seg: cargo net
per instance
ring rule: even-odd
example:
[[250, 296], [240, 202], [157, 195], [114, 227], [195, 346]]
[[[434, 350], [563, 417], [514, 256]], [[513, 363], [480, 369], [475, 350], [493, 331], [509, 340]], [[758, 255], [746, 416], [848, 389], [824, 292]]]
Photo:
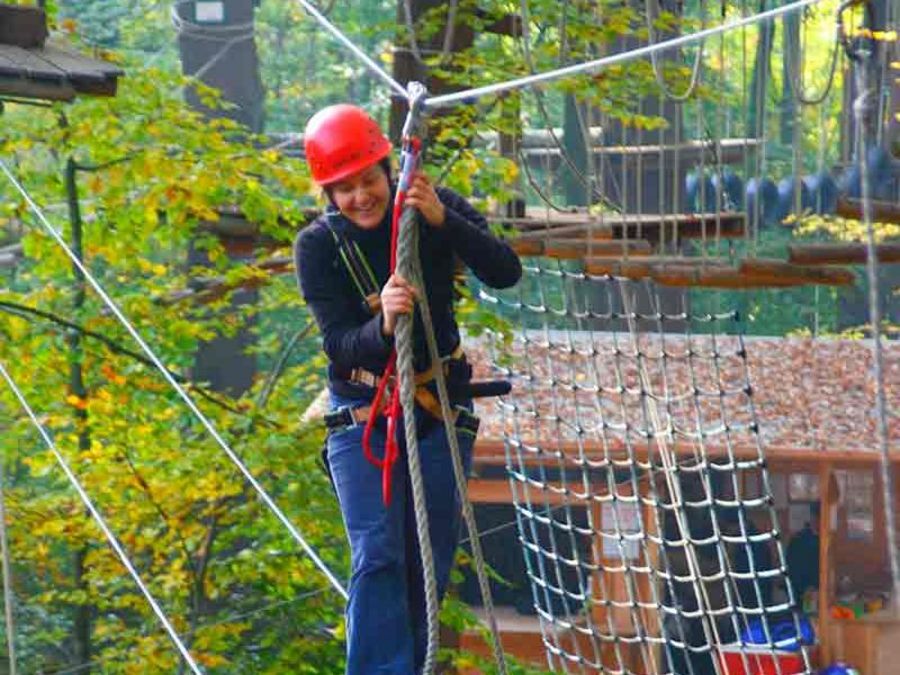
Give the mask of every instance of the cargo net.
[[763, 450], [760, 443], [738, 313], [692, 313], [689, 291], [658, 288], [651, 282], [585, 275], [578, 262], [531, 258], [519, 287], [509, 291], [480, 290], [480, 297], [509, 323], [489, 335], [491, 367], [513, 381], [513, 393], [498, 403], [507, 463], [520, 539], [550, 669], [560, 672], [719, 674], [812, 672], [807, 645], [814, 641], [788, 580]]

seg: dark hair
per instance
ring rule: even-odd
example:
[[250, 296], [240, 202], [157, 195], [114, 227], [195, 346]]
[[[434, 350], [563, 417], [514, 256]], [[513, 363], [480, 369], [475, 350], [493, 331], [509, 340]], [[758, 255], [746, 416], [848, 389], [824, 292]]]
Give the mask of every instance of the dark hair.
[[[389, 157], [385, 157], [378, 161], [378, 164], [384, 172], [387, 178], [389, 185], [392, 181], [392, 171]], [[334, 201], [332, 192], [333, 188], [325, 185], [324, 190], [332, 206], [336, 206]]]

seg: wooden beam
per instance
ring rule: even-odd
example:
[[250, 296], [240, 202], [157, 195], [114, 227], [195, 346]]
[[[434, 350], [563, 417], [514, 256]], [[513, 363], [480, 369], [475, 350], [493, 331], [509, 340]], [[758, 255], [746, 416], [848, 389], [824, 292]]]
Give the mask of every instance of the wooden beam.
[[530, 207], [524, 217], [490, 217], [490, 221], [506, 224], [519, 230], [518, 238], [570, 238], [583, 236], [589, 233], [594, 238], [647, 240], [654, 243], [662, 240], [689, 239], [739, 238], [745, 235], [745, 214], [741, 212], [729, 212], [698, 214], [622, 214], [617, 213], [594, 215], [576, 211], [543, 213]]
[[[471, 478], [468, 483], [468, 496], [473, 503], [490, 504], [513, 504], [513, 493], [509, 478], [504, 477], [497, 479], [487, 479]], [[568, 504], [585, 506], [589, 500], [573, 495], [565, 495], [560, 493], [564, 485], [557, 483], [551, 483], [556, 490], [542, 489], [536, 486], [522, 483], [516, 486], [516, 493], [520, 495], [526, 490], [531, 502], [539, 506], [543, 505], [558, 506]]]
[[748, 258], [741, 261], [739, 267], [740, 271], [750, 277], [758, 278], [766, 281], [771, 280], [773, 285], [790, 283], [790, 285], [803, 285], [807, 284], [840, 286], [853, 285], [856, 281], [856, 275], [852, 270], [841, 268], [826, 268], [797, 265], [777, 259], [753, 258]]
[[[900, 224], [900, 205], [891, 202], [875, 201], [873, 200], [872, 204], [873, 208], [873, 212], [872, 216], [874, 221], [895, 224]], [[842, 217], [847, 218], [860, 220], [863, 218], [862, 207], [862, 201], [853, 199], [839, 199], [836, 208], [836, 214]]]
[[627, 241], [614, 241], [606, 239], [556, 238], [547, 240], [525, 239], [513, 239], [510, 244], [517, 254], [528, 256], [544, 256], [557, 259], [581, 259], [591, 255], [619, 257], [640, 256], [649, 256], [652, 252], [652, 247], [648, 242], [641, 240]]
[[[855, 264], [865, 264], [867, 260], [867, 247], [865, 243], [857, 242], [830, 242], [826, 243], [792, 244], [788, 246], [788, 261], [793, 264], [810, 265]], [[895, 263], [900, 262], [900, 243], [891, 243], [876, 244], [876, 257], [880, 263]]]
[[[709, 157], [713, 152], [724, 165], [741, 163], [749, 151], [759, 144], [759, 140], [750, 138], [721, 139], [717, 142], [698, 141], [694, 140], [675, 144], [628, 145], [611, 146], [598, 143], [590, 149], [596, 158], [604, 157], [614, 162], [636, 162], [639, 158], [643, 167], [648, 168], [658, 166], [661, 160], [665, 166], [674, 164], [677, 154], [678, 161], [685, 167], [700, 161], [702, 157]], [[546, 163], [549, 159], [552, 165], [559, 161], [561, 154], [559, 147], [555, 143], [544, 147], [525, 148], [522, 153], [529, 161]]]
[[652, 252], [652, 247], [648, 242], [641, 240], [627, 241], [610, 241], [606, 240], [598, 241], [594, 240], [586, 241], [574, 239], [562, 239], [545, 243], [545, 256], [558, 259], [581, 259], [587, 256], [617, 256], [621, 257], [638, 256], [649, 256]]
[[650, 279], [663, 286], [740, 289], [789, 287], [811, 283], [825, 283], [820, 275], [800, 276], [782, 276], [752, 272], [721, 263], [720, 259], [676, 258], [659, 259], [651, 257], [640, 257], [629, 260], [596, 257], [586, 260], [585, 269], [587, 273], [600, 276], [605, 275], [617, 276], [635, 280]]
[[[647, 443], [630, 443], [630, 452], [621, 441], [603, 443], [595, 440], [587, 440], [581, 443], [569, 441], [522, 439], [521, 443], [528, 447], [542, 447], [543, 453], [521, 450], [522, 461], [527, 466], [543, 464], [555, 466], [580, 467], [589, 461], [593, 469], [616, 463], [624, 468], [632, 462], [647, 462], [650, 457], [657, 458], [659, 451], [655, 444], [648, 447]], [[819, 449], [805, 447], [776, 445], [763, 445], [765, 461], [774, 463], [779, 462], [819, 464], [827, 461], [833, 465], [847, 468], [874, 465], [882, 459], [879, 452], [861, 449], [830, 448], [826, 447]], [[474, 463], [487, 466], [503, 466], [507, 465], [506, 440], [484, 437], [477, 439], [474, 450]], [[719, 445], [706, 445], [706, 456], [721, 463], [731, 457], [744, 462], [759, 459], [759, 448], [753, 444], [738, 444], [730, 448]], [[688, 442], [667, 443], [668, 448], [678, 456], [694, 457], [697, 449], [695, 444]], [[894, 445], [891, 454], [891, 461], [900, 465], [900, 446]]]

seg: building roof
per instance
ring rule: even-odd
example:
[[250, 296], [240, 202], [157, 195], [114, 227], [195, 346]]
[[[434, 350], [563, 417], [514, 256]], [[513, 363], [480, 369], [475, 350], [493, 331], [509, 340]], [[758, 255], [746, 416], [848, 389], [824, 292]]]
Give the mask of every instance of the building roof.
[[112, 96], [116, 94], [117, 79], [124, 74], [120, 68], [103, 60], [86, 57], [64, 45], [46, 41], [47, 33], [45, 13], [37, 8], [0, 5], [0, 96], [47, 100], [72, 100], [78, 95]]
[[[763, 446], [778, 452], [821, 451], [841, 453], [879, 450], [875, 409], [873, 341], [853, 340], [781, 338], [746, 338], [746, 362], [741, 356], [737, 338], [692, 336], [689, 343], [683, 336], [665, 336], [665, 359], [657, 336], [641, 336], [640, 349], [644, 354], [644, 377], [655, 400], [656, 423], [639, 396], [642, 380], [629, 335], [593, 334], [592, 342], [584, 335], [549, 346], [538, 338], [525, 351], [519, 338], [511, 349], [512, 393], [504, 404], [482, 400], [476, 405], [482, 418], [481, 440], [491, 442], [509, 433], [545, 448], [556, 449], [581, 442], [601, 452], [606, 448], [624, 448], [626, 438], [633, 447], [647, 446], [641, 431], [670, 423], [676, 430], [676, 444], [683, 451], [695, 451], [701, 443], [712, 452], [723, 452], [728, 445], [755, 454], [756, 441], [750, 426], [755, 413]], [[890, 341], [884, 345], [884, 377], [887, 387], [889, 448], [900, 453], [900, 344]], [[472, 362], [479, 363], [477, 377], [491, 378], [486, 346], [482, 341], [466, 345]], [[748, 367], [753, 396], [747, 396], [745, 362]], [[572, 352], [562, 347], [572, 340]]]

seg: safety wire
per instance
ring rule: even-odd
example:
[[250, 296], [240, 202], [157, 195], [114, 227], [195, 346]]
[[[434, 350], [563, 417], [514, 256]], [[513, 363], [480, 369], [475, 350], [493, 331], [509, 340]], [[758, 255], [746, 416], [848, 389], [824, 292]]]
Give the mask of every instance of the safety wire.
[[71, 249], [62, 236], [52, 225], [4, 161], [0, 159], [0, 169], [6, 176], [21, 195], [39, 222], [69, 257], [95, 291], [127, 331], [138, 344], [166, 381], [177, 393], [191, 411], [257, 493], [263, 502], [285, 527], [294, 539], [324, 575], [339, 594], [346, 600], [349, 596], [342, 584], [278, 506], [244, 463], [222, 437], [212, 423], [199, 408], [184, 388], [166, 367], [113, 300], [102, 287], [91, 272]]
[[110, 545], [150, 605], [154, 613], [162, 624], [184, 661], [195, 675], [202, 675], [202, 672], [170, 622], [132, 564], [128, 556], [112, 532], [56, 446], [53, 440], [39, 420], [18, 386], [0, 361], [0, 374], [6, 382], [46, 444], [84, 504], [102, 531]]
[[626, 62], [707, 39], [716, 35], [745, 26], [763, 22], [817, 3], [822, 0], [797, 0], [791, 3], [746, 17], [725, 22], [717, 26], [649, 45], [538, 74], [516, 78], [506, 81], [428, 98], [425, 102], [426, 109], [443, 107], [465, 102], [469, 103], [482, 97], [538, 85], [576, 75], [588, 73], [613, 65]]
[[[878, 94], [869, 82], [869, 69], [877, 51], [877, 43], [873, 40], [858, 39], [854, 41], [842, 33], [845, 50], [853, 66], [858, 94], [853, 103], [857, 142], [856, 147], [860, 178], [862, 215], [866, 230], [868, 295], [873, 353], [873, 375], [875, 382], [875, 415], [881, 462], [881, 480], [888, 558], [892, 580], [892, 603], [894, 611], [900, 613], [900, 553], [898, 549], [895, 507], [895, 493], [890, 455], [883, 348], [882, 342], [879, 270], [873, 220], [873, 201], [867, 158], [867, 136], [866, 119], [874, 102], [878, 101]], [[839, 10], [839, 17], [850, 7], [861, 4], [865, 6], [869, 20], [868, 29], [872, 29], [872, 9], [869, 2], [854, 0], [843, 2]]]
[[404, 99], [408, 98], [405, 88], [387, 73], [371, 58], [338, 29], [312, 4], [307, 0], [296, 0], [300, 5], [322, 26], [329, 32], [357, 58], [363, 62], [374, 74]]

